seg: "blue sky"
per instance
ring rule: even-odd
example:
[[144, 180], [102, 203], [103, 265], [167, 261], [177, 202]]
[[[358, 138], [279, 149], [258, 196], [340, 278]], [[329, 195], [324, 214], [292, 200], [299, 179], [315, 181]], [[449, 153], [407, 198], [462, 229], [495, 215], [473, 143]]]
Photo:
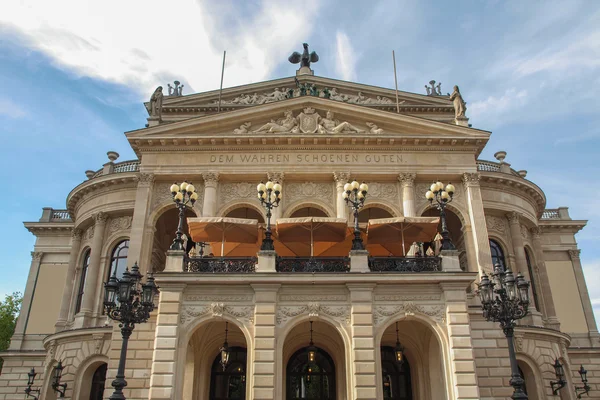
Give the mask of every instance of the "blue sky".
[[1, 293], [24, 289], [34, 239], [21, 222], [39, 220], [42, 207], [64, 208], [67, 193], [84, 179], [84, 170], [101, 168], [109, 149], [121, 153], [120, 161], [135, 158], [122, 132], [143, 127], [146, 115], [143, 104], [156, 86], [178, 79], [185, 84], [184, 93], [218, 89], [223, 49], [227, 51], [225, 87], [294, 75], [295, 67], [287, 62], [287, 56], [306, 40], [321, 58], [313, 67], [317, 75], [393, 88], [392, 49], [396, 52], [399, 89], [424, 94], [424, 86], [431, 78], [441, 82], [444, 93], [457, 83], [467, 103], [467, 115], [474, 127], [494, 132], [481, 159], [493, 160], [494, 151], [505, 150], [512, 168], [529, 170], [528, 177], [546, 191], [548, 208], [568, 206], [573, 219], [589, 219], [589, 224], [577, 237], [596, 314], [600, 318], [600, 256], [594, 252], [600, 242], [600, 166], [595, 162], [600, 144], [600, 95], [600, 3], [587, 1], [377, 1], [192, 1], [130, 0], [126, 1], [34, 0], [9, 2], [0, 15], [0, 133], [5, 151], [0, 163], [0, 182], [6, 193], [0, 199]]

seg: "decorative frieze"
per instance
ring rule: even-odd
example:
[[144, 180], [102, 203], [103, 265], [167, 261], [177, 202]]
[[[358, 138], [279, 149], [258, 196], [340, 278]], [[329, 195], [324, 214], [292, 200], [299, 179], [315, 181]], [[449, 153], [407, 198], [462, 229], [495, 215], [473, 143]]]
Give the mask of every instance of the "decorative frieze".
[[185, 296], [184, 300], [188, 302], [202, 302], [206, 301], [219, 302], [248, 302], [252, 301], [253, 297], [252, 295], [199, 295], [192, 294]]
[[292, 318], [300, 315], [307, 314], [311, 317], [317, 317], [322, 314], [328, 316], [342, 324], [346, 325], [350, 325], [350, 306], [346, 305], [334, 306], [323, 305], [317, 302], [311, 302], [306, 305], [288, 306], [279, 306], [277, 310], [276, 319], [277, 325], [282, 325]]
[[404, 295], [392, 294], [382, 294], [380, 295], [375, 295], [374, 297], [375, 301], [395, 301], [393, 302], [402, 301], [415, 301], [436, 300], [441, 300], [441, 294], [408, 294]]
[[214, 317], [221, 317], [224, 315], [228, 315], [242, 321], [246, 321], [253, 324], [254, 318], [254, 306], [233, 306], [218, 302], [212, 302], [214, 303], [203, 305], [184, 305], [180, 317], [181, 324], [186, 325], [198, 317], [205, 315], [211, 315]]
[[396, 183], [379, 183], [375, 182], [369, 184], [369, 194], [368, 199], [374, 199], [389, 200], [396, 201], [398, 198], [398, 189]]
[[219, 187], [219, 201], [221, 205], [227, 204], [232, 201], [241, 199], [250, 200], [253, 202], [258, 202], [256, 198], [256, 184], [248, 182], [223, 182]]
[[305, 182], [303, 183], [296, 182], [287, 184], [285, 189], [286, 193], [286, 197], [289, 204], [298, 199], [304, 199], [308, 201], [310, 199], [319, 199], [324, 201], [329, 204], [333, 199], [333, 185], [329, 183], [311, 182]]
[[374, 308], [374, 325], [379, 326], [392, 317], [402, 313], [406, 316], [418, 314], [425, 315], [433, 319], [440, 324], [444, 324], [446, 320], [445, 313], [445, 307], [441, 304], [433, 304], [429, 305], [417, 304], [413, 302], [403, 302], [405, 303], [390, 305], [379, 305]]

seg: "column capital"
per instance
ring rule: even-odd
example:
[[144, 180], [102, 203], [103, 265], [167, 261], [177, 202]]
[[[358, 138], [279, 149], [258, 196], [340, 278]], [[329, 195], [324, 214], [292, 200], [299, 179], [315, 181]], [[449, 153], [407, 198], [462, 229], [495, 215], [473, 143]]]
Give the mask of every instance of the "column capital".
[[580, 254], [581, 250], [579, 249], [576, 249], [572, 250], [568, 250], [569, 254], [570, 257], [572, 261], [579, 261], [580, 259]]
[[520, 222], [520, 218], [521, 214], [517, 212], [513, 211], [511, 212], [510, 212], [505, 215], [511, 224], [519, 224]]
[[38, 263], [41, 259], [44, 253], [42, 252], [31, 252], [32, 261], [37, 261]]
[[202, 174], [205, 184], [206, 187], [216, 187], [217, 184], [219, 180], [220, 174], [217, 172], [213, 171], [203, 172]]
[[339, 183], [344, 184], [348, 182], [350, 180], [351, 174], [350, 172], [334, 172], [333, 174], [335, 182], [336, 181], [339, 185]]
[[79, 228], [73, 228], [71, 235], [73, 240], [81, 240], [83, 235], [83, 230]]
[[398, 181], [403, 185], [401, 186], [414, 186], [414, 182], [416, 178], [416, 173], [399, 173], [397, 177]]
[[139, 173], [134, 179], [138, 182], [138, 186], [149, 186], [154, 183], [155, 175], [151, 173], [150, 173]]
[[95, 222], [98, 223], [103, 224], [107, 222], [108, 218], [108, 214], [104, 212], [98, 212], [92, 216]]
[[267, 172], [267, 174], [268, 180], [279, 183], [283, 183], [285, 177], [285, 173], [283, 172]]
[[537, 240], [540, 239], [541, 234], [541, 230], [540, 228], [536, 226], [537, 227], [530, 228], [530, 231], [532, 235], [533, 240]]
[[462, 181], [465, 186], [468, 187], [475, 186], [479, 186], [480, 182], [480, 175], [477, 171], [476, 173], [464, 173], [462, 177]]

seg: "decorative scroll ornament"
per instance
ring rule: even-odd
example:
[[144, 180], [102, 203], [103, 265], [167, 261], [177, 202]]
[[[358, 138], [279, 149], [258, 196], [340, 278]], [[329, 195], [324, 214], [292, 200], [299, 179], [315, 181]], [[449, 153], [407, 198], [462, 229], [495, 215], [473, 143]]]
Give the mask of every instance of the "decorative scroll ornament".
[[305, 199], [314, 198], [323, 200], [326, 202], [330, 202], [333, 197], [333, 189], [332, 184], [326, 183], [304, 182], [306, 183], [289, 183], [285, 188], [287, 196], [290, 202], [296, 199]]
[[219, 201], [221, 205], [226, 204], [232, 201], [242, 199], [246, 199], [250, 200], [254, 203], [256, 199], [256, 184], [247, 182], [226, 182], [219, 185]]
[[307, 314], [311, 317], [317, 317], [320, 315], [326, 315], [343, 324], [348, 325], [350, 324], [350, 306], [327, 306], [314, 302], [304, 306], [282, 306], [278, 307], [276, 318], [277, 325], [285, 324], [289, 319], [303, 314]]
[[191, 306], [184, 306], [180, 318], [180, 322], [184, 325], [201, 316], [206, 315], [211, 315], [214, 317], [223, 317], [223, 315], [229, 315], [241, 321], [247, 321], [250, 323], [254, 323], [254, 307], [250, 306], [235, 306], [227, 305], [223, 303], [216, 302], [209, 305]]
[[430, 305], [416, 304], [413, 302], [405, 302], [401, 304], [376, 306], [374, 310], [374, 325], [376, 326], [380, 325], [390, 318], [398, 314], [402, 313], [406, 316], [418, 314], [426, 315], [442, 325], [446, 322], [445, 307], [440, 304]]
[[112, 219], [111, 220], [108, 225], [108, 230], [109, 234], [120, 231], [129, 229], [131, 227], [132, 217], [130, 216], [122, 216], [124, 217], [120, 217]]
[[94, 354], [101, 354], [104, 343], [104, 335], [102, 334], [95, 334], [92, 336], [94, 343]]
[[492, 230], [496, 231], [500, 233], [504, 233], [506, 230], [506, 224], [505, 219], [494, 216], [486, 216], [486, 224], [488, 231]]
[[369, 197], [372, 199], [389, 199], [394, 200], [398, 198], [398, 192], [396, 183], [369, 183]]
[[523, 352], [524, 337], [519, 335], [515, 335], [514, 338], [514, 343], [516, 352]]

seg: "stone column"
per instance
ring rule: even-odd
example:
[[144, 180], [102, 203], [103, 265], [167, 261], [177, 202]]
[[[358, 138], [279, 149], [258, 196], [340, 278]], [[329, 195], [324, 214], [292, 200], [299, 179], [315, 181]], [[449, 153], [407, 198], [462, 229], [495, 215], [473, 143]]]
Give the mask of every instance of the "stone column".
[[[177, 369], [176, 363], [179, 328], [179, 319], [184, 287], [184, 284], [167, 284], [159, 282], [160, 290], [160, 294], [158, 308], [158, 313], [153, 352], [149, 394], [149, 400], [168, 399], [173, 399], [177, 397], [174, 392], [175, 380], [175, 376]], [[179, 363], [181, 366], [185, 363]]]
[[343, 198], [342, 199], [344, 185], [349, 182], [350, 178], [350, 172], [334, 172], [334, 179], [336, 183], [336, 206], [337, 218], [347, 219], [349, 214], [349, 210]]
[[528, 271], [526, 259], [524, 246], [524, 242], [521, 234], [520, 221], [520, 214], [517, 212], [511, 212], [505, 215], [509, 222], [513, 252], [515, 256], [516, 271], [513, 272], [519, 272], [525, 276], [529, 276]]
[[55, 323], [56, 332], [63, 330], [68, 318], [69, 310], [73, 296], [73, 290], [75, 286], [75, 281], [77, 277], [77, 261], [79, 255], [83, 231], [75, 227], [72, 232], [71, 245], [67, 274], [67, 278], [62, 296], [61, 305], [58, 318], [56, 324]]
[[152, 241], [146, 241], [144, 236], [146, 223], [147, 218], [149, 214], [149, 208], [152, 196], [152, 192], [154, 181], [154, 174], [140, 173], [137, 177], [137, 185], [134, 209], [133, 214], [130, 233], [130, 240], [127, 261], [128, 268], [137, 262], [140, 268], [140, 272], [145, 275], [151, 268], [151, 266], [141, 262], [142, 255], [148, 246], [152, 247]]
[[91, 248], [90, 263], [88, 267], [83, 296], [81, 310], [77, 318], [77, 327], [82, 327], [92, 314], [94, 305], [96, 298], [96, 290], [101, 273], [101, 260], [105, 228], [108, 216], [105, 212], [97, 212], [93, 217], [95, 221], [94, 230], [94, 234]]
[[479, 181], [480, 181], [480, 173], [464, 173], [462, 179], [465, 190], [465, 196], [467, 204], [472, 232], [477, 265], [480, 273], [484, 271], [488, 273], [492, 271], [492, 264], [486, 223]]
[[477, 261], [474, 240], [472, 231], [472, 227], [469, 225], [463, 225], [462, 228], [463, 235], [465, 243], [465, 247], [467, 256], [468, 272], [478, 272]]
[[530, 230], [532, 234], [533, 249], [534, 251], [540, 290], [538, 291], [541, 298], [541, 302], [545, 319], [546, 317], [548, 327], [553, 329], [560, 330], [560, 324], [557, 317], [553, 298], [551, 292], [551, 288], [544, 257], [539, 227], [535, 227]]
[[273, 209], [272, 212], [271, 223], [274, 228], [276, 225], [276, 221], [282, 217], [283, 211], [283, 204], [287, 201], [284, 195], [285, 191], [285, 185], [283, 184], [285, 175], [283, 172], [268, 172], [267, 175], [269, 180], [278, 183], [282, 185], [282, 194], [281, 192], [282, 200], [279, 206]]
[[217, 210], [217, 192], [219, 176], [219, 172], [206, 172], [202, 174], [204, 181], [204, 185], [205, 189], [202, 215], [208, 217], [212, 216], [216, 216]]
[[574, 250], [569, 250], [569, 254], [572, 261], [574, 273], [578, 288], [580, 297], [582, 304], [589, 332], [598, 334], [598, 331], [593, 310], [584, 276], [580, 258], [580, 252], [579, 248]]
[[254, 339], [253, 354], [252, 358], [253, 362], [253, 377], [249, 383], [251, 384], [251, 398], [257, 400], [283, 398], [282, 392], [278, 397], [275, 393], [275, 388], [276, 366], [275, 362], [276, 334], [275, 336], [276, 322], [277, 294], [280, 287], [280, 284], [252, 284], [255, 294]]
[[346, 284], [349, 290], [352, 307], [351, 312], [351, 324], [352, 340], [351, 359], [353, 363], [351, 382], [353, 390], [353, 400], [373, 400], [377, 398], [377, 383], [375, 363], [376, 359], [373, 324], [373, 296], [374, 284]]
[[43, 254], [42, 252], [31, 252], [32, 260], [30, 265], [30, 269], [22, 302], [18, 319], [17, 320], [14, 333], [11, 339], [10, 350], [20, 350], [26, 331], [32, 304], [33, 302]]
[[446, 283], [442, 282], [440, 285], [444, 293], [444, 297], [446, 304], [447, 320], [451, 369], [454, 392], [454, 399], [459, 400], [474, 400], [480, 398], [478, 384], [475, 369], [475, 363], [473, 346], [471, 338], [471, 331], [467, 306], [467, 299], [464, 283]]
[[398, 176], [398, 180], [401, 184], [402, 195], [403, 209], [403, 215], [406, 217], [412, 217], [416, 216], [415, 205], [415, 199], [414, 182], [416, 177], [416, 173], [400, 173]]

